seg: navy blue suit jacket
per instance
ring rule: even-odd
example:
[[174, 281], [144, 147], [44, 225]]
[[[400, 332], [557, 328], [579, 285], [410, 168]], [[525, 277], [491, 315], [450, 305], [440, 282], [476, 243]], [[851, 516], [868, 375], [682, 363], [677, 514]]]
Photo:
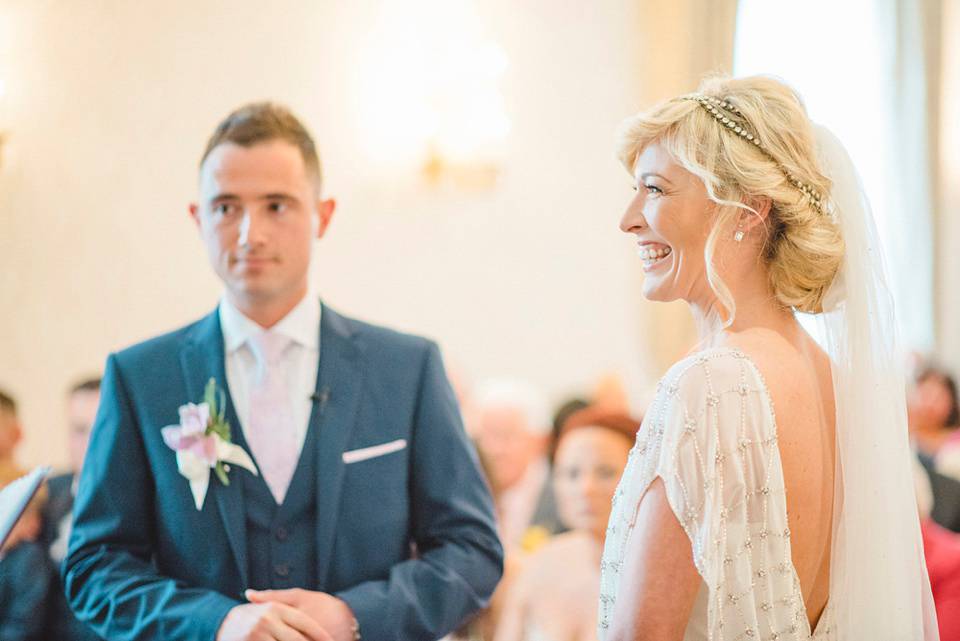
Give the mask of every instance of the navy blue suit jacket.
[[[433, 342], [351, 320], [324, 306], [320, 331], [321, 353], [311, 429], [318, 429], [316, 550], [318, 586], [300, 586], [335, 594], [353, 608], [365, 639], [438, 639], [487, 602], [502, 573], [502, 550], [495, 531], [491, 497], [463, 427], [437, 348]], [[225, 486], [213, 475], [202, 510], [197, 511], [186, 479], [178, 473], [174, 452], [163, 441], [160, 428], [178, 422], [178, 406], [202, 400], [204, 387], [211, 376], [226, 391], [223, 339], [216, 311], [192, 325], [111, 355], [107, 360], [101, 403], [80, 481], [68, 555], [63, 568], [66, 595], [79, 618], [88, 622], [105, 638], [211, 641], [228, 610], [242, 601], [248, 578], [244, 499], [239, 481]], [[347, 464], [342, 453], [403, 439], [408, 444], [403, 450]], [[241, 428], [227, 392], [226, 417], [235, 431]], [[235, 466], [230, 475], [250, 473]]]

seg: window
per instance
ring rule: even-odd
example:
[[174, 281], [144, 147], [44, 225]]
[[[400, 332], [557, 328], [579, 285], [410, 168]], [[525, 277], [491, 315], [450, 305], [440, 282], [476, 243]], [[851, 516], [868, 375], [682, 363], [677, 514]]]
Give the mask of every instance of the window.
[[[932, 330], [932, 290], [897, 281], [908, 269], [916, 274], [920, 266], [916, 263], [899, 266], [894, 262], [909, 239], [903, 239], [890, 213], [903, 205], [894, 201], [898, 181], [893, 158], [890, 93], [893, 89], [886, 68], [890, 63], [876, 0], [777, 0], [739, 0], [734, 69], [735, 75], [770, 74], [784, 79], [803, 96], [811, 118], [832, 130], [847, 148], [860, 174], [870, 199], [891, 277], [904, 345], [923, 345]], [[914, 217], [911, 224], [916, 225], [923, 217]], [[917, 257], [915, 250], [905, 255]]]
[[881, 236], [885, 239], [884, 176], [886, 172], [886, 145], [882, 132], [886, 131], [878, 22], [873, 0], [780, 0], [773, 2], [762, 0], [740, 0], [735, 50], [735, 75], [772, 74], [785, 80], [803, 95], [811, 118], [832, 130], [847, 148], [860, 173], [871, 200]]

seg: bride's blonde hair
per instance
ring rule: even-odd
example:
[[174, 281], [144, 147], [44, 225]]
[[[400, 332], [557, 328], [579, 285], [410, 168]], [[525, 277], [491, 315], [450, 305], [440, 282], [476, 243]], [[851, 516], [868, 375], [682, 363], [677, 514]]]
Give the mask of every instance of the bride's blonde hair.
[[617, 134], [617, 155], [632, 174], [638, 154], [648, 145], [658, 141], [675, 162], [704, 181], [709, 197], [719, 205], [705, 248], [708, 282], [729, 314], [728, 325], [736, 311], [730, 290], [717, 273], [714, 258], [718, 239], [722, 233], [731, 233], [742, 209], [757, 214], [753, 206], [761, 197], [772, 200], [767, 223], [767, 240], [763, 254], [771, 287], [780, 305], [804, 312], [822, 312], [824, 297], [842, 262], [845, 248], [839, 226], [826, 205], [832, 184], [819, 168], [817, 147], [811, 124], [800, 96], [791, 88], [773, 77], [755, 76], [743, 78], [712, 78], [704, 81], [698, 94], [660, 103], [620, 124]]

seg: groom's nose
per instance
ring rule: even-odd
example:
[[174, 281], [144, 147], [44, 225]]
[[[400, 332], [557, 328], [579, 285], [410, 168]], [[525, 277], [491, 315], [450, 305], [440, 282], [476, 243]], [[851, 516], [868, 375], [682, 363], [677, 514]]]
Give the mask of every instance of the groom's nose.
[[255, 211], [247, 207], [243, 213], [240, 224], [239, 231], [238, 245], [244, 246], [256, 244], [260, 240], [263, 227], [262, 217]]

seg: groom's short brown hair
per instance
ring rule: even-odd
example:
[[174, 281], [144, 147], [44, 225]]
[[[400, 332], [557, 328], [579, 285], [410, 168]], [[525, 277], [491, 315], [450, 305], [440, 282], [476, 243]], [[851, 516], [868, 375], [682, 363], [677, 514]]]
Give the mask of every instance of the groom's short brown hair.
[[246, 147], [277, 139], [285, 141], [299, 148], [306, 170], [314, 176], [319, 191], [321, 180], [321, 170], [319, 158], [315, 143], [310, 133], [297, 117], [287, 107], [269, 102], [260, 102], [245, 105], [235, 110], [219, 124], [208, 142], [200, 162], [201, 167], [213, 148], [223, 143], [231, 143]]
[[15, 416], [17, 413], [17, 403], [13, 397], [2, 390], [0, 390], [0, 411], [4, 411]]

